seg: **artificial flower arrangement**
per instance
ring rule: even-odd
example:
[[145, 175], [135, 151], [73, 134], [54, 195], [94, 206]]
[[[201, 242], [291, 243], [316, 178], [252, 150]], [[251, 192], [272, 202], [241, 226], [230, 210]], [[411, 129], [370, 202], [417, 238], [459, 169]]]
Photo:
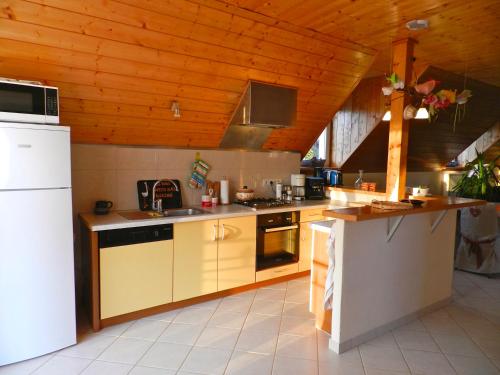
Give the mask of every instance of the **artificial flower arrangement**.
[[[391, 95], [394, 91], [405, 92], [416, 99], [413, 103], [420, 107], [427, 106], [429, 114], [429, 120], [436, 119], [439, 110], [445, 110], [451, 105], [456, 104], [454, 120], [454, 128], [456, 123], [462, 119], [465, 113], [465, 105], [472, 95], [471, 90], [465, 89], [457, 95], [457, 90], [442, 89], [434, 93], [433, 91], [440, 82], [432, 79], [422, 83], [411, 86], [405, 88], [404, 82], [394, 73], [385, 79], [390, 83], [390, 86], [382, 87], [382, 91], [385, 96]], [[405, 108], [404, 113], [405, 119], [414, 119], [417, 109], [412, 103]]]

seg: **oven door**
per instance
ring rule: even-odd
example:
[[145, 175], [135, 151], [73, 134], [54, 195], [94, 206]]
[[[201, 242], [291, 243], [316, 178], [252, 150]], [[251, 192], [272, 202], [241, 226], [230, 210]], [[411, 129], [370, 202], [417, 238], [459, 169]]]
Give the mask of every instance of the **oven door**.
[[[0, 121], [13, 122], [41, 123], [58, 123], [58, 116], [57, 89], [48, 89], [50, 92], [50, 99], [46, 104], [46, 92], [47, 88], [40, 86], [26, 84], [22, 84], [6, 82], [0, 82]], [[51, 109], [50, 121], [49, 122], [46, 115], [47, 111], [47, 104]]]
[[256, 265], [257, 271], [269, 268], [283, 265], [298, 262], [299, 258], [299, 225], [295, 223], [284, 226], [260, 226], [257, 230], [257, 258]]

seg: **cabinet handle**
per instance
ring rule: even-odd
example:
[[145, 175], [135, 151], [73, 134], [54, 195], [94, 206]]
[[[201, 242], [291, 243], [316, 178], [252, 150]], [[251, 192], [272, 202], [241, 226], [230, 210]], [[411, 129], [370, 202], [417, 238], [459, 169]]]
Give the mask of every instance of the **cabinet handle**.
[[216, 241], [216, 224], [213, 225], [212, 236], [212, 241]]
[[223, 223], [222, 226], [222, 235], [221, 239], [224, 240], [225, 236], [225, 227]]

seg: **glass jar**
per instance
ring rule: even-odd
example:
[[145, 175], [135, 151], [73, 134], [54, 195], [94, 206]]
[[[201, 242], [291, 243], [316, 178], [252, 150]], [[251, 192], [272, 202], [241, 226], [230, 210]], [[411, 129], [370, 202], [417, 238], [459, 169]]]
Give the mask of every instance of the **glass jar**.
[[363, 170], [359, 170], [359, 175], [357, 179], [356, 180], [354, 185], [355, 189], [361, 189], [361, 188], [363, 181]]

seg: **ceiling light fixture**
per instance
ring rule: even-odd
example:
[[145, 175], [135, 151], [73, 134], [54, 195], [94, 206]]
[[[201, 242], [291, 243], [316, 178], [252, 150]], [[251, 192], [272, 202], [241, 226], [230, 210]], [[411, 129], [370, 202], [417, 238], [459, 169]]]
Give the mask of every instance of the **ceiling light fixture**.
[[391, 119], [391, 111], [389, 110], [387, 110], [384, 115], [382, 119], [382, 121], [390, 121]]
[[176, 101], [172, 101], [171, 106], [171, 110], [173, 114], [174, 118], [179, 118], [181, 117], [181, 113], [179, 103]]
[[417, 112], [415, 118], [416, 119], [429, 119], [429, 113], [425, 107], [420, 107]]
[[406, 28], [409, 30], [413, 31], [427, 29], [429, 26], [429, 21], [424, 19], [419, 19], [421, 20], [412, 20], [406, 23]]

